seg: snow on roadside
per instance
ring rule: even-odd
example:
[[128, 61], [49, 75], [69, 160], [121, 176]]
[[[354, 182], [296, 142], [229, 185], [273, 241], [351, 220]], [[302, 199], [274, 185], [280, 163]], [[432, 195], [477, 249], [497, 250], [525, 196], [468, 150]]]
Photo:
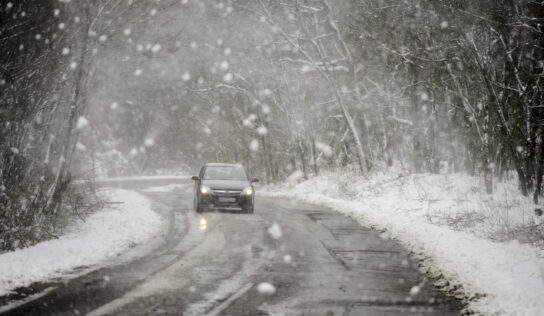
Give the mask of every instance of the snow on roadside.
[[189, 185], [185, 184], [169, 184], [171, 185], [160, 186], [150, 187], [143, 190], [143, 191], [148, 192], [162, 193], [179, 192], [185, 191], [189, 189], [192, 184]]
[[103, 191], [105, 195], [109, 200], [122, 203], [109, 206], [70, 226], [65, 234], [56, 239], [45, 241], [34, 246], [6, 253], [0, 254], [0, 295], [8, 294], [12, 290], [18, 287], [27, 286], [34, 282], [44, 281], [65, 275], [76, 267], [95, 265], [112, 258], [159, 233], [159, 229], [163, 221], [159, 215], [151, 210], [150, 200], [135, 192], [118, 189], [108, 189]]
[[180, 175], [178, 176], [144, 176], [122, 177], [118, 177], [98, 178], [94, 181], [96, 182], [105, 183], [123, 181], [147, 180], [187, 180], [191, 178], [191, 176], [185, 175]]
[[[526, 223], [538, 220], [531, 217], [531, 203], [520, 197], [514, 187], [489, 198], [477, 193], [477, 179], [462, 175], [417, 175], [402, 177], [395, 175], [375, 175], [367, 179], [354, 180], [352, 176], [328, 173], [298, 184], [288, 184], [266, 188], [260, 195], [292, 198], [329, 207], [354, 218], [363, 225], [385, 230], [385, 234], [400, 241], [405, 247], [423, 258], [423, 270], [437, 276], [441, 274], [453, 284], [462, 285], [465, 297], [472, 298], [468, 306], [471, 310], [485, 314], [536, 315], [544, 311], [544, 252], [536, 247], [514, 241], [497, 242], [488, 238], [496, 235], [499, 225], [492, 215], [504, 212], [504, 208], [509, 207], [509, 220], [514, 223]], [[448, 215], [456, 219], [475, 213], [492, 219], [479, 220], [480, 224], [457, 227], [445, 219]], [[510, 202], [503, 205], [506, 193]], [[474, 208], [486, 206], [484, 210]]]

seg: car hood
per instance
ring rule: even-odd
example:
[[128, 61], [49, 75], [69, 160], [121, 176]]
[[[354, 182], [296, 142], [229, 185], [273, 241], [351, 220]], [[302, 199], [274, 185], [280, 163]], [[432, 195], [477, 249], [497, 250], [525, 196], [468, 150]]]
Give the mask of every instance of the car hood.
[[240, 190], [240, 191], [250, 186], [251, 185], [249, 181], [241, 180], [242, 181], [234, 180], [202, 180], [201, 183], [209, 187], [213, 190]]

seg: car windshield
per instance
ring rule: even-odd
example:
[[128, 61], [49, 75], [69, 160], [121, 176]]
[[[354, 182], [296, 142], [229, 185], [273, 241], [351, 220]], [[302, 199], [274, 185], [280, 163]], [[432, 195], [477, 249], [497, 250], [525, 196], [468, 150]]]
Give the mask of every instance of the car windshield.
[[247, 180], [247, 177], [243, 169], [239, 167], [229, 166], [215, 166], [211, 167], [207, 167], [205, 173], [203, 177], [204, 180]]

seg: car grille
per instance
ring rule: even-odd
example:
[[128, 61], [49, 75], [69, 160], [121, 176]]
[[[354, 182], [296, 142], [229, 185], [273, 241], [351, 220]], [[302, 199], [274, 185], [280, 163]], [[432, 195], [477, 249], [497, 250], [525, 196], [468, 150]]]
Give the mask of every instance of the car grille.
[[240, 195], [242, 191], [238, 190], [212, 190], [212, 194], [220, 196], [230, 196], [235, 197]]

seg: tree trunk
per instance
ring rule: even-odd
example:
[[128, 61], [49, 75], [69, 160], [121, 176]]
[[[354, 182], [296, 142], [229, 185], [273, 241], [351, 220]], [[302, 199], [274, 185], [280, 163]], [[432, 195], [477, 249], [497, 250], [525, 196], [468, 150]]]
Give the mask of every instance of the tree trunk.
[[534, 204], [538, 204], [539, 198], [542, 188], [543, 173], [544, 163], [544, 128], [541, 126], [539, 126], [536, 137], [535, 146], [535, 187], [533, 197]]

